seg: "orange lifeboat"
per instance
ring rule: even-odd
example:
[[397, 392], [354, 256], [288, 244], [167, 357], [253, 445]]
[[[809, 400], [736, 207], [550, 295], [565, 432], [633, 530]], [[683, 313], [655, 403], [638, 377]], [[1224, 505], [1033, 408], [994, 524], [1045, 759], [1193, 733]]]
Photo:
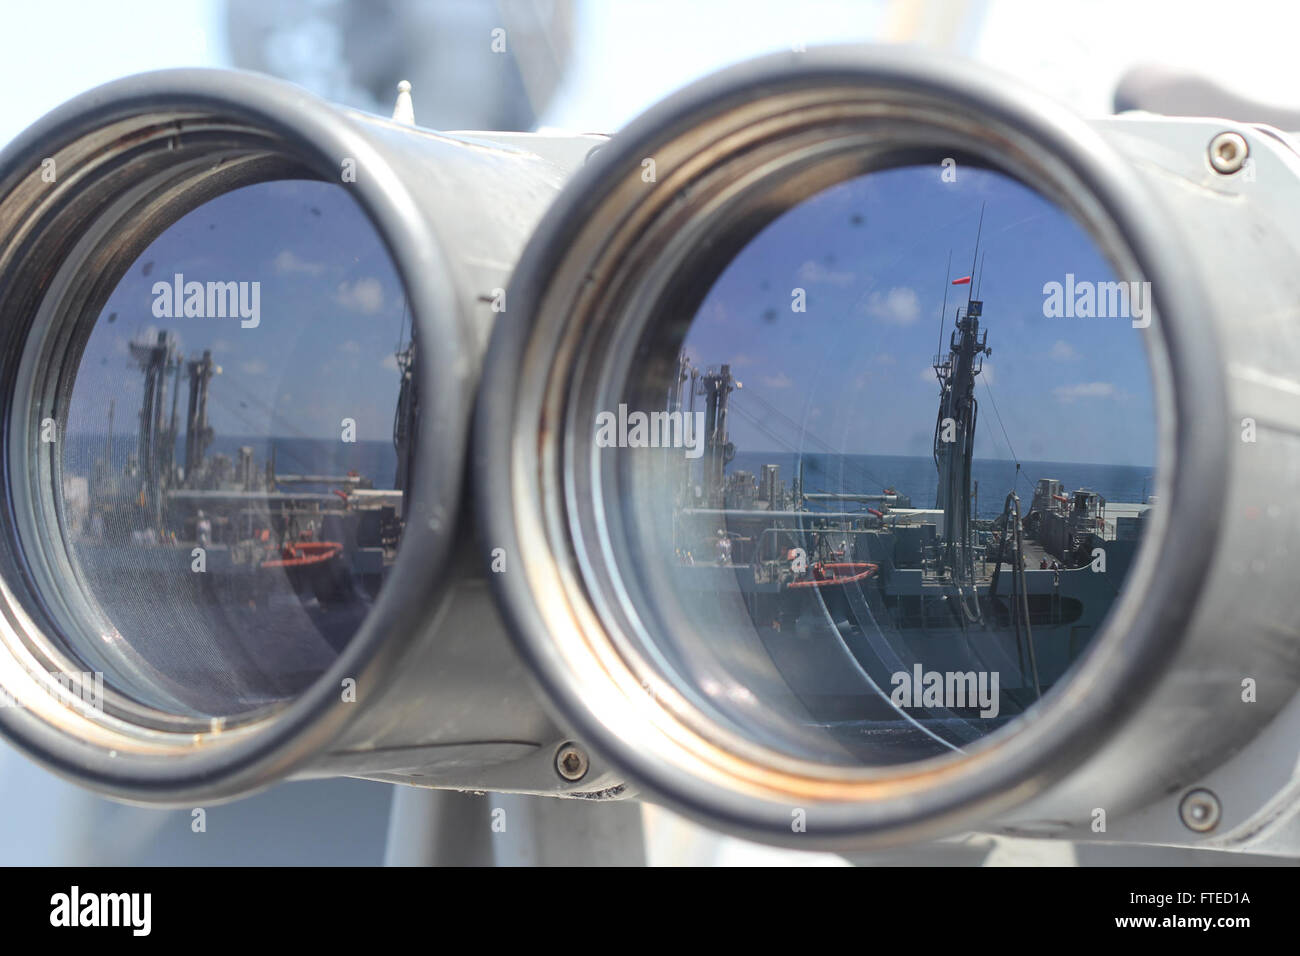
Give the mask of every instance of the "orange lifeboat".
[[812, 575], [810, 579], [790, 583], [788, 588], [817, 588], [844, 585], [864, 580], [878, 570], [878, 565], [864, 562], [825, 563], [819, 562], [813, 564], [810, 569]]
[[341, 542], [309, 541], [290, 542], [283, 547], [279, 558], [264, 561], [261, 566], [265, 568], [281, 568], [285, 569], [306, 568], [327, 563], [342, 553], [343, 547]]

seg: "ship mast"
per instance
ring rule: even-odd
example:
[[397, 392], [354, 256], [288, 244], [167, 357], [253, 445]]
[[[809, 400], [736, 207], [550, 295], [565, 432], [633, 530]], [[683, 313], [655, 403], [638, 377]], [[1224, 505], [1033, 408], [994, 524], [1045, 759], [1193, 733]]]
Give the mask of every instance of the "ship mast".
[[[934, 455], [938, 471], [938, 484], [935, 507], [944, 512], [944, 525], [940, 546], [940, 574], [946, 573], [959, 589], [973, 588], [975, 577], [971, 543], [971, 475], [978, 406], [974, 393], [976, 376], [981, 373], [983, 356], [992, 352], [986, 345], [987, 330], [981, 329], [982, 302], [969, 297], [965, 307], [957, 308], [947, 356], [937, 355], [933, 365], [941, 387], [940, 402], [934, 437]], [[976, 267], [972, 262], [972, 275], [964, 280], [969, 286]], [[977, 232], [976, 261], [978, 257], [979, 236]], [[980, 225], [981, 233], [983, 214], [981, 210]]]
[[201, 359], [190, 360], [186, 365], [189, 378], [189, 393], [188, 397], [184, 479], [187, 486], [193, 488], [201, 470], [207, 451], [213, 440], [215, 434], [208, 422], [208, 402], [209, 386], [213, 376], [222, 371], [213, 361], [211, 350], [204, 350]]
[[144, 391], [139, 418], [138, 457], [141, 469], [143, 499], [150, 513], [156, 521], [160, 514], [162, 489], [171, 483], [174, 451], [175, 429], [174, 412], [170, 428], [164, 416], [167, 387], [167, 376], [177, 361], [175, 339], [165, 331], [159, 331], [154, 342], [131, 342], [128, 348], [144, 373]]
[[393, 442], [397, 458], [397, 468], [394, 483], [395, 490], [406, 491], [410, 488], [411, 455], [418, 412], [418, 399], [414, 373], [416, 357], [416, 346], [413, 337], [408, 345], [394, 353], [400, 376], [400, 390], [394, 417], [393, 432]]
[[737, 386], [729, 364], [723, 364], [718, 371], [709, 370], [699, 378], [699, 387], [706, 400], [704, 431], [705, 437], [703, 483], [706, 497], [712, 507], [720, 506], [724, 499], [725, 467], [735, 457], [735, 447], [729, 440], [728, 427], [730, 394]]

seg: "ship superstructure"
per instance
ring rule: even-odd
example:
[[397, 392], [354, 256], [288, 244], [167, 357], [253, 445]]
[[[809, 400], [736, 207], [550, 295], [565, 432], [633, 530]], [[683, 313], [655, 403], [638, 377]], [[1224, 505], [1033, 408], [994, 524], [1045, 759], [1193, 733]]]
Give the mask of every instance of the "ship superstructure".
[[[129, 352], [141, 371], [144, 385], [134, 452], [116, 462], [113, 435], [115, 404], [109, 404], [105, 446], [86, 479], [65, 475], [65, 492], [84, 481], [85, 493], [65, 493], [69, 527], [77, 531], [72, 550], [98, 576], [110, 570], [123, 581], [155, 588], [191, 576], [203, 594], [230, 596], [229, 581], [239, 581], [249, 600], [264, 601], [272, 590], [287, 588], [325, 602], [376, 594], [395, 558], [402, 528], [404, 488], [409, 478], [409, 452], [418, 404], [410, 371], [416, 347], [412, 340], [396, 354], [401, 380], [393, 431], [397, 467], [392, 489], [376, 488], [373, 477], [352, 471], [341, 474], [281, 470], [276, 437], [264, 438], [265, 459], [259, 462], [255, 445], [240, 445], [232, 455], [212, 451], [217, 436], [208, 418], [212, 389], [221, 387], [223, 371], [209, 350], [188, 358], [181, 353], [172, 334], [162, 330], [152, 339], [130, 343]], [[178, 447], [178, 419], [183, 380], [187, 387], [183, 449]], [[196, 546], [203, 549], [204, 576], [188, 575]]]
[[[800, 450], [789, 488], [775, 463], [757, 471], [725, 469], [737, 453], [727, 430], [731, 396], [740, 386], [728, 365], [698, 369], [683, 357], [667, 407], [688, 410], [699, 397], [706, 410], [707, 443], [702, 467], [685, 465], [674, 508], [673, 545], [681, 594], [706, 634], [745, 628], [759, 637], [778, 677], [801, 701], [813, 722], [898, 729], [904, 738], [927, 736], [936, 747], [960, 747], [1025, 709], [1060, 678], [1098, 630], [1127, 572], [1151, 508], [1146, 502], [1113, 504], [1086, 488], [1067, 491], [1057, 479], [1041, 478], [1025, 514], [1015, 487], [1006, 488], [1003, 511], [992, 521], [974, 517], [978, 490], [972, 467], [978, 412], [975, 389], [989, 345], [982, 300], [972, 298], [954, 309], [948, 351], [933, 358], [940, 393], [933, 441], [937, 488], [934, 508], [914, 508], [908, 495], [893, 487], [852, 487], [847, 479], [833, 490], [807, 487], [805, 473], [809, 459], [836, 460], [830, 452]], [[981, 720], [970, 710], [935, 707], [902, 714], [889, 698], [892, 677], [920, 666], [925, 671], [998, 674], [1001, 698], [996, 720]], [[729, 594], [740, 597], [748, 620], [739, 621]], [[846, 464], [837, 473], [852, 476], [855, 470]], [[808, 444], [820, 444], [804, 429]]]

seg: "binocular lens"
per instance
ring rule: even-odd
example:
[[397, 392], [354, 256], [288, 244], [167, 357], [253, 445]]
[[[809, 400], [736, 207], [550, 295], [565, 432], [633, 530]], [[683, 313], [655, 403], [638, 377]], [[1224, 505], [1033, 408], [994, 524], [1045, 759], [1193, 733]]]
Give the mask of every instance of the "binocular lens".
[[628, 370], [619, 406], [599, 409], [593, 425], [612, 540], [648, 656], [678, 691], [736, 734], [794, 758], [849, 767], [894, 765], [962, 750], [1035, 706], [1084, 653], [1118, 597], [1152, 512], [1157, 441], [1152, 376], [1143, 339], [1151, 320], [1151, 299], [1143, 283], [1121, 282], [1091, 236], [1055, 203], [1002, 172], [938, 157], [850, 177], [806, 196], [733, 245], [736, 255], [689, 282], [695, 302], [679, 302], [647, 324]]
[[292, 179], [256, 183], [219, 195], [185, 214], [149, 242], [94, 312], [63, 317], [64, 359], [45, 372], [59, 378], [66, 419], [56, 425], [50, 493], [57, 503], [58, 525], [46, 525], [43, 549], [78, 587], [62, 589], [57, 603], [68, 650], [129, 698], [176, 715], [234, 717], [287, 701], [321, 675], [356, 631], [394, 560], [400, 536], [407, 436], [396, 411], [410, 396], [411, 325], [404, 290], [383, 242], [355, 200], [338, 184]]

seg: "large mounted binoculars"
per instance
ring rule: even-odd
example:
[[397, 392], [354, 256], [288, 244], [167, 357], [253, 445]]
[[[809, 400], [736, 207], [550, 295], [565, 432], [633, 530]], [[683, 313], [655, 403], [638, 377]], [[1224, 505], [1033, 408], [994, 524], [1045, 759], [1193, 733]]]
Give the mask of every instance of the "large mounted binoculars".
[[54, 771], [118, 799], [173, 806], [236, 797], [290, 777], [346, 775], [425, 787], [660, 801], [717, 827], [771, 842], [859, 849], [973, 829], [1030, 836], [1294, 852], [1300, 671], [1300, 506], [1300, 153], [1289, 134], [1249, 123], [1130, 114], [1089, 122], [974, 65], [882, 48], [835, 48], [762, 58], [687, 87], [613, 136], [435, 131], [330, 105], [278, 80], [221, 71], [170, 71], [115, 81], [56, 110], [0, 152], [0, 686], [3, 735]]

